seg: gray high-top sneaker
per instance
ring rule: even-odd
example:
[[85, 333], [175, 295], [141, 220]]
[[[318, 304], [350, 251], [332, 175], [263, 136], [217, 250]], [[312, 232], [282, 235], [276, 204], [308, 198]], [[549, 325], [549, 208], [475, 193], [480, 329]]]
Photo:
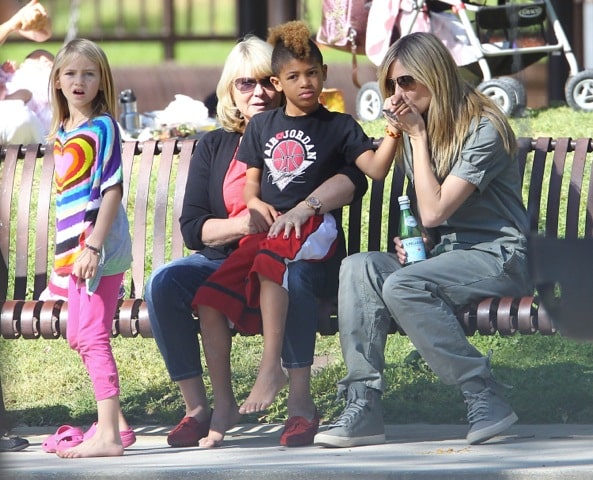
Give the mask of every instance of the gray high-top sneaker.
[[347, 393], [346, 406], [340, 416], [334, 424], [330, 425], [329, 429], [319, 433], [314, 438], [314, 445], [328, 447], [352, 447], [356, 446], [380, 444], [385, 442], [385, 436], [381, 398], [381, 392], [375, 389], [369, 388], [362, 383], [357, 382], [349, 385]]
[[492, 379], [484, 379], [476, 378], [462, 384], [462, 393], [464, 396], [468, 411], [467, 416], [470, 427], [466, 438], [469, 444], [479, 444], [499, 434], [507, 429], [519, 419], [509, 404], [501, 395], [501, 386]]

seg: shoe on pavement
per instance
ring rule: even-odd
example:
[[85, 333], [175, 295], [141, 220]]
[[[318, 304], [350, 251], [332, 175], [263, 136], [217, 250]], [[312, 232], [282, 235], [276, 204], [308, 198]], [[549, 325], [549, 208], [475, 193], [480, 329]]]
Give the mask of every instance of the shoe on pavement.
[[289, 447], [304, 446], [311, 445], [318, 430], [320, 419], [318, 412], [316, 410], [313, 419], [309, 422], [305, 417], [299, 416], [290, 417], [286, 422], [280, 438], [280, 445]]
[[210, 428], [210, 418], [208, 421], [202, 422], [197, 421], [194, 417], [186, 416], [180, 422], [167, 436], [167, 443], [173, 447], [183, 447], [196, 446], [199, 444], [199, 440], [207, 436]]
[[56, 433], [48, 436], [42, 443], [42, 450], [48, 453], [54, 453], [74, 447], [83, 442], [84, 434], [83, 430], [80, 427], [67, 425], [63, 425], [57, 428]]
[[16, 452], [24, 449], [29, 446], [29, 441], [21, 437], [4, 435], [0, 437], [0, 452]]
[[500, 393], [501, 387], [494, 380], [490, 379], [485, 380], [479, 379], [467, 381], [462, 387], [462, 390], [468, 410], [467, 417], [470, 427], [466, 438], [469, 444], [473, 445], [482, 443], [503, 432], [516, 422], [518, 418], [509, 403], [504, 399]]
[[347, 393], [346, 406], [339, 418], [326, 430], [317, 434], [314, 439], [314, 445], [326, 447], [336, 447], [341, 448], [385, 443], [385, 435], [381, 397], [381, 392], [375, 389], [369, 388], [364, 383], [356, 382], [349, 385]]

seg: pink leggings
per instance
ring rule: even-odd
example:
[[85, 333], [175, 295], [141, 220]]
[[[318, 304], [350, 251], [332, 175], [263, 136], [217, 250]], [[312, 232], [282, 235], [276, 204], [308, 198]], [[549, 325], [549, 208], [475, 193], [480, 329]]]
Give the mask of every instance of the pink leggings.
[[68, 316], [66, 337], [71, 348], [78, 352], [85, 366], [93, 385], [96, 401], [103, 400], [120, 394], [119, 377], [110, 342], [112, 323], [118, 303], [118, 294], [124, 273], [102, 277], [96, 291], [91, 295], [87, 294], [85, 281], [78, 285], [78, 277], [70, 276], [68, 295]]

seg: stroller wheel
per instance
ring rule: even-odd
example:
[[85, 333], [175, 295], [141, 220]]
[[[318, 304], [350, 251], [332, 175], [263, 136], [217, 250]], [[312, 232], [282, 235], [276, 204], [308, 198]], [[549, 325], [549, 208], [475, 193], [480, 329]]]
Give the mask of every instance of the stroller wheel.
[[519, 117], [523, 115], [525, 111], [527, 104], [527, 96], [525, 88], [522, 82], [513, 77], [504, 76], [506, 77], [498, 77], [498, 81], [499, 80], [506, 82], [511, 86], [515, 95], [516, 101], [516, 105], [514, 109], [511, 113], [511, 117]]
[[357, 94], [356, 103], [356, 114], [360, 121], [372, 121], [382, 117], [382, 109], [383, 101], [378, 82], [370, 82], [364, 83]]
[[512, 116], [516, 109], [517, 105], [517, 96], [514, 88], [509, 81], [500, 79], [493, 79], [480, 83], [477, 89], [492, 99], [507, 116]]
[[568, 105], [575, 110], [593, 111], [593, 70], [589, 69], [578, 73], [568, 79], [565, 88], [565, 95]]

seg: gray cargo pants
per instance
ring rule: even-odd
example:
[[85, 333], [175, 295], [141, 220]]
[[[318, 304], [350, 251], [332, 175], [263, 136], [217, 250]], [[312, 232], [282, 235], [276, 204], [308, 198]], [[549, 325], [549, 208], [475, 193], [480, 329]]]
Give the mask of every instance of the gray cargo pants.
[[385, 363], [384, 350], [391, 317], [401, 326], [434, 373], [446, 384], [459, 385], [473, 377], [491, 378], [489, 362], [468, 340], [454, 313], [460, 308], [490, 296], [521, 296], [531, 294], [533, 289], [530, 281], [526, 256], [522, 251], [510, 251], [497, 244], [480, 244], [469, 250], [453, 250], [403, 268], [394, 254], [382, 252], [364, 252], [347, 257], [341, 264], [338, 305], [340, 342], [348, 373], [338, 384], [339, 392], [343, 392], [351, 382], [361, 382], [374, 389], [384, 391], [383, 371]]

